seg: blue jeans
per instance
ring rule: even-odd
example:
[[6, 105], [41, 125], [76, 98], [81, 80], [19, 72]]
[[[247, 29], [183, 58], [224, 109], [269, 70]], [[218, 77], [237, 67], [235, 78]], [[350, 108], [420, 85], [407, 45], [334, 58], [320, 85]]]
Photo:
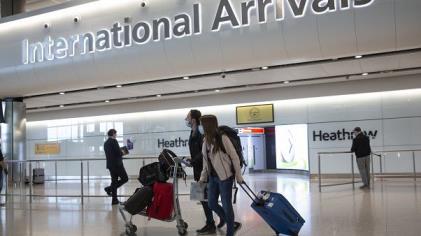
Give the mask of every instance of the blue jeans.
[[[232, 202], [232, 190], [234, 178], [232, 177], [228, 179], [223, 181], [219, 180], [219, 178], [214, 176], [210, 176], [208, 186], [208, 202], [209, 206], [213, 211], [217, 213], [218, 216], [226, 222], [227, 226], [227, 236], [234, 236], [234, 214]], [[221, 196], [222, 206], [218, 203], [219, 196]]]

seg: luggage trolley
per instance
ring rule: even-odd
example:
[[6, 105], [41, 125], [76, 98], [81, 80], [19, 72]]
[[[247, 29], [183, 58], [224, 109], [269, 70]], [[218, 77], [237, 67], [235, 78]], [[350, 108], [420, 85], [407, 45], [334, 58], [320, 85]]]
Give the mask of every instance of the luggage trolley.
[[[174, 207], [172, 215], [169, 219], [161, 220], [165, 222], [170, 222], [177, 221], [177, 228], [179, 235], [186, 235], [188, 226], [188, 224], [183, 220], [180, 207], [179, 200], [178, 185], [178, 181], [177, 172], [179, 167], [182, 167], [182, 164], [185, 164], [186, 166], [190, 166], [189, 163], [178, 157], [174, 157], [174, 166], [172, 166], [173, 170], [172, 179], [173, 177], [173, 195]], [[126, 231], [125, 231], [127, 235], [134, 235], [137, 230], [137, 226], [132, 223], [132, 219], [134, 215], [130, 215], [129, 219], [126, 215], [126, 212], [129, 213], [125, 210], [124, 205], [120, 205], [119, 210], [125, 223]], [[146, 212], [146, 210], [144, 210], [138, 214], [146, 217], [149, 217]]]

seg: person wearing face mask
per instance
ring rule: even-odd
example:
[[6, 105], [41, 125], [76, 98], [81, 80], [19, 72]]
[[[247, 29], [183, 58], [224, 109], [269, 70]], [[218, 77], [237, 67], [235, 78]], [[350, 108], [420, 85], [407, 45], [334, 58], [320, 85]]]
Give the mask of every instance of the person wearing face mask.
[[[202, 123], [204, 130], [204, 141], [202, 149], [203, 161], [203, 168], [199, 182], [208, 182], [208, 204], [211, 209], [216, 212], [221, 219], [221, 223], [217, 227], [222, 228], [226, 223], [227, 227], [226, 236], [233, 236], [241, 227], [241, 223], [234, 221], [234, 214], [232, 202], [232, 189], [235, 178], [239, 184], [243, 184], [244, 180], [241, 172], [240, 159], [229, 137], [221, 133], [218, 127], [218, 122], [216, 116], [212, 115], [206, 115], [201, 117], [200, 122]], [[218, 202], [219, 197], [221, 197], [222, 207]]]
[[[185, 119], [187, 125], [191, 130], [189, 138], [189, 148], [191, 157], [190, 162], [193, 168], [194, 175], [194, 179], [196, 182], [199, 181], [203, 167], [202, 142], [203, 144], [203, 131], [200, 130], [201, 127], [200, 122], [201, 112], [198, 110], [190, 110]], [[200, 229], [196, 231], [199, 235], [211, 234], [215, 234], [216, 230], [215, 222], [213, 218], [213, 214], [211, 209], [209, 207], [206, 201], [201, 202], [206, 218], [206, 225]]]

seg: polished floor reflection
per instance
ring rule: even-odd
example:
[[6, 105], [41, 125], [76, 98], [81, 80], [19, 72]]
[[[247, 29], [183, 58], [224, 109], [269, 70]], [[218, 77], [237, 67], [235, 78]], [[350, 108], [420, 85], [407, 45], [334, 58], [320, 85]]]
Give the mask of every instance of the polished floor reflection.
[[[247, 181], [253, 189], [259, 190], [263, 189], [283, 193], [291, 202], [306, 220], [299, 235], [318, 235], [322, 236], [331, 235], [391, 235], [402, 236], [421, 235], [421, 183], [416, 183], [408, 179], [391, 179], [382, 181], [377, 180], [371, 190], [352, 189], [351, 185], [325, 188], [322, 193], [318, 192], [317, 183], [302, 177], [296, 176], [276, 174], [255, 174], [246, 176]], [[117, 208], [110, 205], [110, 199], [101, 197], [91, 198], [85, 198], [84, 207], [80, 203], [80, 198], [34, 198], [33, 203], [29, 205], [29, 200], [17, 196], [8, 199], [6, 207], [0, 208], [0, 235], [20, 236], [27, 235], [33, 236], [66, 235], [99, 235], [103, 236], [114, 235], [124, 235], [124, 225]], [[237, 220], [242, 222], [243, 226], [238, 235], [244, 236], [267, 235], [275, 235], [272, 231], [258, 215], [249, 207], [251, 202], [245, 194], [240, 191], [238, 202], [235, 206]], [[174, 223], [166, 223], [153, 220], [149, 221], [144, 217], [136, 216], [133, 221], [139, 228], [137, 235], [145, 236], [178, 235]], [[188, 235], [196, 235], [195, 230], [203, 225], [204, 219], [200, 205], [190, 201], [188, 196], [181, 196], [181, 202], [183, 216], [190, 226]], [[76, 181], [68, 181], [57, 184], [53, 182], [35, 187], [34, 194], [63, 194], [76, 195], [80, 193], [80, 184]], [[109, 181], [96, 181], [92, 180], [84, 186], [85, 194], [103, 194], [103, 189]], [[138, 184], [133, 180], [122, 189], [121, 194], [130, 194]], [[187, 194], [189, 183], [180, 183], [181, 193]], [[13, 192], [27, 191], [26, 189], [16, 188]], [[224, 235], [224, 229], [216, 234]]]

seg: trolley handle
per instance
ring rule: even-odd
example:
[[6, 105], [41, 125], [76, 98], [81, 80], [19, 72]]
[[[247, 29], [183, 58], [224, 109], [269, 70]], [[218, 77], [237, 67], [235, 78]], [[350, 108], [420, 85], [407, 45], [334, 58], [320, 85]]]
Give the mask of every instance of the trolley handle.
[[264, 203], [265, 201], [257, 196], [255, 192], [248, 186], [246, 182], [243, 181], [240, 185], [239, 183], [240, 186], [244, 191], [252, 200], [255, 204], [260, 205], [264, 205]]

